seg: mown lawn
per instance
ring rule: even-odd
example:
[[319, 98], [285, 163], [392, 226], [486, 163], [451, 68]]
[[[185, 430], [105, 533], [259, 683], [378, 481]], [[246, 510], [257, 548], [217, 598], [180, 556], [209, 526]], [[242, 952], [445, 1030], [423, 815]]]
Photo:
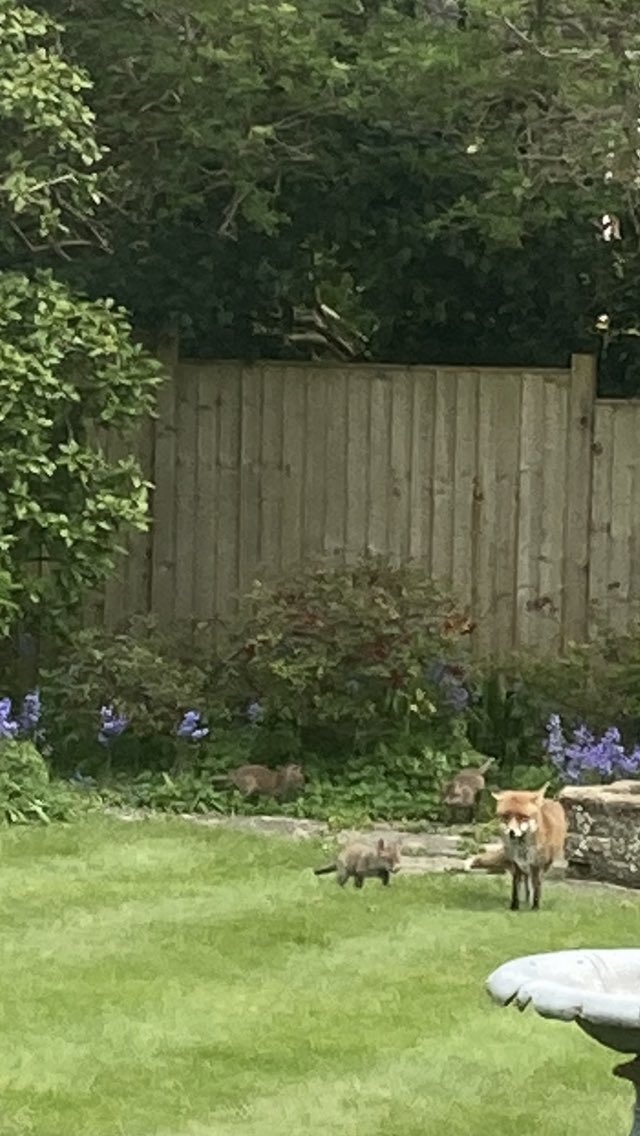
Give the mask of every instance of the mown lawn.
[[180, 821], [128, 823], [104, 819], [65, 829], [11, 831], [0, 838], [1, 961], [0, 1130], [3, 1136], [421, 1136], [584, 1136], [584, 1131], [622, 1136], [628, 1130], [631, 1090], [609, 1074], [615, 1058], [572, 1027], [493, 1007], [483, 990], [483, 978], [502, 960], [521, 953], [563, 947], [640, 945], [640, 901], [624, 894], [548, 886], [540, 914], [507, 912], [505, 879], [397, 876], [387, 890], [370, 881], [362, 893], [339, 889], [331, 876], [316, 880], [309, 868], [324, 858], [317, 845], [203, 829]]

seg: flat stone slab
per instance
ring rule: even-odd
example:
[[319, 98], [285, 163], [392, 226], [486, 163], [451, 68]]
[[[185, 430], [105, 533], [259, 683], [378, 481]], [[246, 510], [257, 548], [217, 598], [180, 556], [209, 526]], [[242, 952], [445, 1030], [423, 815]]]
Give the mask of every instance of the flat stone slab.
[[[403, 875], [459, 873], [469, 873], [468, 862], [469, 858], [461, 833], [433, 832], [409, 832], [390, 825], [379, 824], [368, 830], [346, 829], [332, 833], [327, 823], [306, 818], [294, 818], [282, 816], [256, 815], [255, 816], [183, 813], [180, 818], [209, 827], [226, 827], [289, 837], [298, 840], [313, 838], [332, 838], [340, 846], [358, 840], [373, 842], [382, 837], [386, 841], [402, 843], [402, 852], [400, 864]], [[126, 821], [165, 818], [169, 815], [146, 809], [118, 809], [110, 807], [104, 811]], [[548, 879], [562, 879], [565, 872], [564, 862], [554, 866], [547, 874]], [[482, 846], [483, 851], [492, 849], [500, 844], [490, 843]], [[486, 877], [487, 871], [473, 870], [473, 875]]]

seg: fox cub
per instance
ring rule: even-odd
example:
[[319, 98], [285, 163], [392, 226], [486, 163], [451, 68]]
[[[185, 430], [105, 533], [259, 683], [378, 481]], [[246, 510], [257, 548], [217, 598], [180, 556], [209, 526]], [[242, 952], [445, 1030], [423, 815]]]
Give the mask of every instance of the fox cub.
[[385, 887], [389, 884], [390, 876], [398, 871], [400, 866], [400, 851], [397, 844], [386, 844], [381, 837], [375, 847], [364, 843], [353, 843], [343, 849], [332, 864], [314, 870], [316, 876], [335, 872], [338, 884], [343, 887], [351, 877], [356, 888], [363, 888], [365, 878], [379, 878]]
[[263, 795], [278, 800], [284, 800], [296, 796], [305, 790], [305, 779], [302, 767], [294, 762], [274, 769], [258, 764], [249, 764], [240, 766], [223, 775], [213, 777], [212, 782], [234, 787], [246, 796]]
[[449, 809], [451, 814], [459, 810], [464, 810], [468, 815], [470, 821], [477, 819], [478, 808], [485, 785], [484, 775], [496, 759], [489, 758], [479, 767], [466, 767], [460, 770], [450, 782], [444, 787], [443, 796], [444, 803]]

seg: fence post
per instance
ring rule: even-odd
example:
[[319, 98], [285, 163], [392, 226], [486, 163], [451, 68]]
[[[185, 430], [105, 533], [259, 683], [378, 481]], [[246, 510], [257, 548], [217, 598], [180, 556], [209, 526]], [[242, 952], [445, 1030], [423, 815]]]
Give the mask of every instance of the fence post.
[[589, 354], [573, 354], [571, 358], [567, 447], [567, 473], [565, 505], [563, 595], [561, 632], [562, 646], [566, 647], [568, 643], [586, 641], [589, 633], [589, 558], [593, 465], [593, 438], [597, 375], [597, 358]]

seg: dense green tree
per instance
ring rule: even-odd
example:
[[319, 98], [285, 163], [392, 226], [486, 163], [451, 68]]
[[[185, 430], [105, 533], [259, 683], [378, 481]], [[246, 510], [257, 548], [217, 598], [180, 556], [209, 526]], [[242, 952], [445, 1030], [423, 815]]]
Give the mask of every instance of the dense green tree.
[[59, 258], [99, 238], [93, 214], [100, 201], [97, 170], [102, 153], [95, 139], [93, 114], [83, 98], [90, 83], [83, 72], [66, 62], [58, 47], [58, 28], [40, 13], [7, 0], [0, 2], [0, 636], [19, 626], [43, 627], [64, 621], [90, 588], [104, 580], [112, 570], [118, 537], [129, 524], [142, 529], [146, 523], [146, 488], [135, 460], [111, 461], [95, 439], [97, 429], [122, 431], [150, 407], [158, 380], [158, 366], [133, 342], [125, 315], [110, 300], [92, 301], [76, 296], [48, 270], [37, 268], [38, 257], [52, 250]]
[[[635, 341], [621, 335], [638, 322], [634, 283], [638, 267], [637, 210], [637, 88], [640, 11], [629, 1], [539, 0], [298, 0], [273, 4], [249, 0], [42, 0], [40, 6], [62, 18], [74, 56], [94, 76], [92, 99], [107, 157], [109, 209], [103, 214], [112, 252], [75, 253], [68, 274], [91, 288], [112, 290], [149, 328], [177, 321], [187, 349], [206, 354], [290, 353], [309, 349], [297, 334], [300, 313], [328, 304], [365, 338], [351, 341], [377, 359], [563, 363], [572, 349], [597, 349], [596, 319], [606, 310], [610, 319], [609, 351], [631, 350]], [[604, 241], [599, 219], [607, 212], [619, 221], [621, 240]]]

